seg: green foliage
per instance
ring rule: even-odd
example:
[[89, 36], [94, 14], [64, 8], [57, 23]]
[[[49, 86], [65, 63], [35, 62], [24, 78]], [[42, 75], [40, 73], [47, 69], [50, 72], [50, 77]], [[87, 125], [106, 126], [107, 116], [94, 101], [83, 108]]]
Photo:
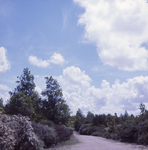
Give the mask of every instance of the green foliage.
[[93, 126], [97, 126], [101, 124], [104, 124], [106, 127], [107, 123], [107, 119], [105, 114], [101, 114], [103, 115], [95, 115], [95, 116], [92, 121]]
[[67, 127], [71, 127], [74, 128], [74, 124], [76, 120], [76, 116], [74, 115], [75, 116], [70, 116], [69, 120], [67, 125], [69, 126]]
[[3, 100], [4, 99], [0, 98], [0, 107], [3, 108], [4, 108], [3, 104]]
[[145, 109], [145, 104], [141, 103], [139, 106], [140, 111], [141, 109], [141, 114], [144, 115], [146, 110]]
[[70, 139], [70, 137], [73, 133], [73, 129], [69, 127], [67, 127], [64, 125], [56, 125], [55, 128], [57, 134], [59, 138], [59, 141], [64, 141]]
[[56, 144], [59, 140], [59, 139], [56, 132], [54, 128], [50, 127], [46, 126], [48, 125], [43, 125], [38, 123], [32, 122], [32, 126], [36, 134], [41, 141], [43, 141], [44, 144], [42, 146], [45, 148], [47, 148], [51, 146]]
[[75, 130], [78, 131], [79, 131], [79, 127], [80, 128], [82, 123], [84, 119], [84, 117], [83, 113], [79, 108], [76, 114], [76, 119], [74, 123]]
[[6, 113], [11, 114], [21, 114], [21, 115], [30, 117], [33, 120], [39, 121], [42, 117], [40, 113], [40, 107], [41, 99], [38, 94], [38, 93], [34, 91], [35, 85], [34, 81], [34, 77], [30, 72], [28, 68], [26, 68], [23, 70], [23, 74], [19, 77], [17, 77], [19, 80], [15, 82], [18, 84], [16, 88], [12, 91], [9, 92], [10, 96], [10, 99], [6, 105], [5, 108]]
[[88, 110], [87, 117], [89, 117], [94, 118], [94, 114], [89, 111]]
[[31, 118], [33, 117], [35, 113], [33, 107], [32, 108], [31, 98], [26, 96], [25, 93], [26, 92], [19, 91], [18, 93], [14, 93], [16, 94], [12, 96], [9, 102], [9, 103], [6, 104], [5, 109], [6, 113], [10, 114], [14, 114], [16, 115], [20, 114], [24, 116], [29, 116]]
[[44, 98], [42, 102], [42, 111], [44, 115], [45, 115], [47, 119], [52, 121], [57, 124], [60, 122], [63, 124], [66, 124], [68, 122], [70, 115], [70, 110], [63, 97], [62, 90], [59, 85], [57, 81], [58, 80], [53, 79], [52, 75], [50, 78], [46, 77], [45, 76], [46, 84], [46, 89], [42, 91], [42, 95]]

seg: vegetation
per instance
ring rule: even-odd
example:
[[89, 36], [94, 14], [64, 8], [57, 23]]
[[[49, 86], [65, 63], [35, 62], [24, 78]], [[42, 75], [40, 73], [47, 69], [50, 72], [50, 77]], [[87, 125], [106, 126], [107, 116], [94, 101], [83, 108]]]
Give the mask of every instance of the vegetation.
[[81, 134], [86, 135], [101, 136], [106, 138], [110, 138], [124, 142], [134, 142], [138, 144], [148, 145], [148, 112], [145, 108], [145, 106], [142, 102], [139, 109], [141, 110], [140, 115], [135, 117], [132, 115], [130, 116], [126, 110], [124, 115], [121, 114], [119, 118], [115, 112], [115, 115], [113, 117], [111, 114], [105, 115], [106, 114], [95, 115], [91, 114], [93, 113], [88, 112], [87, 116], [85, 117], [80, 109], [78, 110], [76, 115], [76, 119], [74, 123], [74, 126], [76, 130], [77, 131]]
[[69, 139], [73, 132], [74, 131], [70, 128], [65, 126], [63, 126], [68, 124], [70, 116], [70, 110], [63, 97], [62, 90], [59, 85], [57, 81], [52, 76], [48, 77], [45, 77], [46, 87], [46, 89], [42, 91], [41, 96], [39, 94], [35, 89], [34, 77], [31, 73], [28, 68], [24, 68], [23, 73], [22, 75], [17, 77], [18, 79], [16, 88], [14, 90], [9, 92], [10, 96], [10, 98], [5, 107], [3, 105], [3, 101], [4, 100], [0, 99], [0, 105], [1, 109], [4, 108], [4, 109], [6, 114], [13, 115], [18, 115], [27, 116], [31, 119], [33, 128], [34, 128], [35, 133], [38, 137], [39, 138], [41, 147], [42, 147], [46, 148], [56, 144], [61, 141]]
[[[74, 127], [76, 131], [77, 131], [81, 134], [87, 135], [100, 136], [113, 139], [118, 140], [125, 142], [135, 142], [141, 144], [148, 145], [148, 110], [146, 110], [145, 106], [142, 102], [139, 106], [140, 111], [141, 111], [139, 116], [134, 117], [134, 115], [129, 115], [127, 111], [123, 114], [121, 114], [119, 118], [115, 112], [115, 115], [107, 114], [109, 115], [101, 114], [94, 114], [89, 111], [85, 117], [79, 108], [75, 116], [70, 116], [70, 110], [63, 97], [62, 90], [60, 86], [56, 80], [51, 76], [49, 77], [45, 77], [46, 88], [41, 92], [42, 97], [35, 89], [34, 77], [31, 73], [28, 68], [24, 68], [22, 76], [18, 76], [18, 81], [16, 81], [17, 85], [15, 89], [9, 92], [10, 96], [9, 100], [5, 106], [3, 106], [3, 101], [1, 97], [0, 102], [0, 107], [6, 114], [15, 115], [21, 114], [23, 116], [27, 116], [31, 119], [34, 130], [37, 136], [39, 137], [42, 147], [46, 148], [58, 143], [64, 140], [68, 140], [70, 137], [73, 131], [70, 127]], [[65, 125], [69, 125], [68, 129]]]

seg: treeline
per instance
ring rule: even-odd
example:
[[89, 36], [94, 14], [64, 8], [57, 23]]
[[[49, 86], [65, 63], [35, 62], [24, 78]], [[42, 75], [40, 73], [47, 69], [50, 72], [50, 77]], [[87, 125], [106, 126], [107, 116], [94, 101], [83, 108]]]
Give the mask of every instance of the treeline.
[[[66, 103], [65, 99], [63, 98], [62, 89], [61, 90], [59, 83], [52, 76], [48, 77], [45, 77], [46, 88], [39, 94], [35, 89], [36, 86], [34, 81], [34, 77], [31, 73], [28, 68], [24, 68], [23, 73], [22, 75], [17, 77], [18, 80], [16, 81], [17, 85], [14, 89], [15, 90], [9, 92], [10, 96], [10, 98], [4, 107], [2, 97], [0, 100], [0, 110], [3, 114], [10, 115], [18, 115], [25, 116], [29, 117], [32, 122], [32, 126], [36, 135], [41, 142], [39, 143], [43, 143], [39, 146], [46, 148], [56, 144], [61, 141], [66, 140], [68, 140], [73, 132], [72, 128], [67, 127], [70, 116], [70, 111], [69, 107]], [[22, 149], [24, 141], [21, 141], [23, 142], [18, 144], [16, 149]], [[21, 124], [19, 124], [18, 127], [20, 131], [21, 132], [25, 134], [25, 133], [21, 127]], [[0, 141], [0, 149], [4, 149], [6, 148], [2, 148], [2, 142], [4, 141]], [[16, 128], [16, 125], [12, 123], [11, 127], [12, 127]], [[25, 146], [24, 150], [29, 148], [30, 147]], [[36, 148], [34, 149], [38, 149], [40, 148]]]
[[148, 110], [145, 109], [145, 105], [142, 103], [141, 103], [139, 108], [141, 111], [140, 115], [135, 117], [134, 115], [129, 115], [127, 111], [125, 111], [125, 113], [120, 115], [120, 117], [119, 118], [115, 112], [115, 115], [108, 114], [108, 115], [103, 114], [97, 115], [92, 114], [94, 113], [88, 112], [88, 113], [86, 117], [83, 115], [83, 113], [79, 108], [76, 114], [76, 116], [73, 116], [72, 119], [71, 119], [74, 124], [75, 130], [79, 132], [80, 134], [84, 135], [88, 135], [99, 136], [112, 139], [121, 141], [122, 142], [133, 142], [139, 144], [148, 145]]

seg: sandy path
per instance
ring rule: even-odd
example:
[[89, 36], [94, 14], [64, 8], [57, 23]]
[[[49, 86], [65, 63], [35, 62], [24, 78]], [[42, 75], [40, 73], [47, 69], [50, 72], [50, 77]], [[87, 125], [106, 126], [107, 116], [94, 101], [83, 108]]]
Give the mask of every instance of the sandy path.
[[105, 138], [90, 136], [80, 135], [74, 134], [74, 137], [79, 140], [80, 143], [76, 144], [77, 145], [65, 146], [57, 148], [57, 150], [148, 150], [148, 147], [142, 146], [143, 145], [128, 144], [115, 141], [106, 139]]

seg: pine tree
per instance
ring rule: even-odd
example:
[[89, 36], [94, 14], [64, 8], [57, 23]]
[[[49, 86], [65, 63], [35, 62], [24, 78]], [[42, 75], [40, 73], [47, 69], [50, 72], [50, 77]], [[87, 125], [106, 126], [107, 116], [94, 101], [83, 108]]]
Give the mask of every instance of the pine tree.
[[40, 111], [40, 105], [41, 99], [40, 99], [38, 94], [35, 90], [34, 76], [31, 74], [28, 68], [24, 68], [23, 73], [20, 77], [18, 75], [18, 81], [15, 82], [18, 84], [16, 88], [12, 91], [9, 92], [10, 96], [10, 100], [9, 101], [6, 105], [5, 107], [6, 113], [13, 114], [19, 114], [30, 117], [30, 118], [34, 120], [38, 115]]
[[45, 77], [46, 83], [46, 89], [41, 92], [43, 93], [41, 93], [44, 98], [42, 102], [42, 110], [47, 119], [52, 121], [57, 124], [60, 122], [64, 124], [66, 124], [67, 123], [70, 116], [70, 110], [63, 97], [62, 90], [60, 87], [60, 86], [56, 80], [55, 80], [51, 75], [49, 79], [49, 77]]

